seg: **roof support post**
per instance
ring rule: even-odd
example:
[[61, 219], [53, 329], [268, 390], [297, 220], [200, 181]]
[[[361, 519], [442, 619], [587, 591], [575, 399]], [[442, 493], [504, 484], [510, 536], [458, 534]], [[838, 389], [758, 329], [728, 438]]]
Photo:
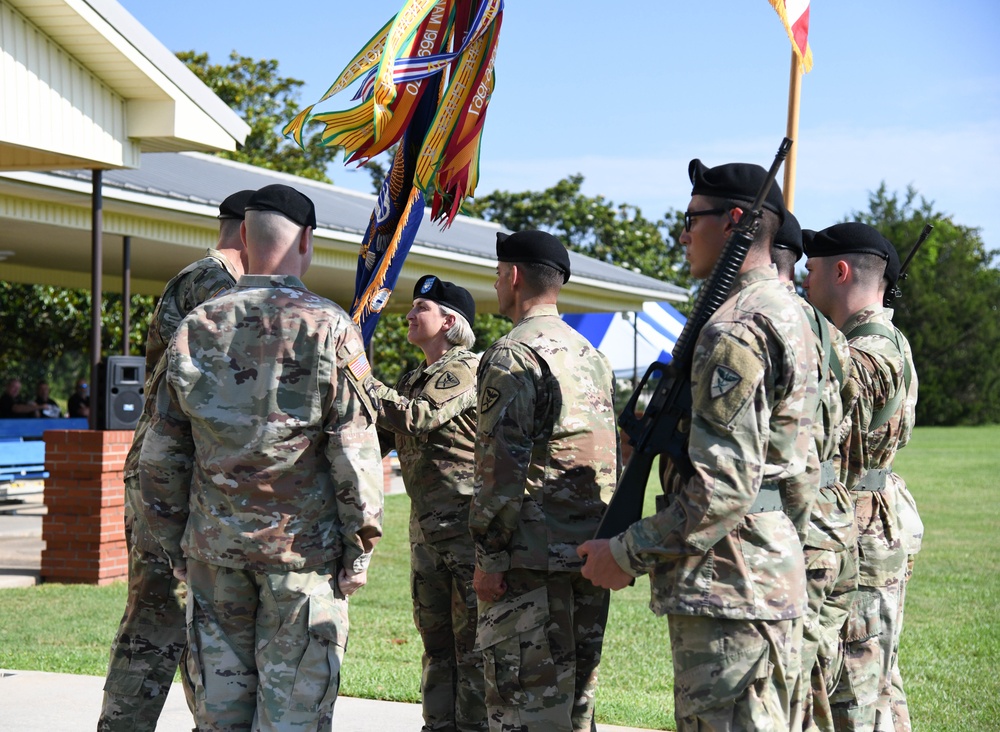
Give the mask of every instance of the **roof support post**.
[[123, 341], [123, 356], [130, 356], [130, 310], [131, 288], [131, 236], [127, 235], [123, 237], [122, 245], [123, 271], [122, 275]]
[[93, 430], [100, 429], [99, 418], [101, 400], [105, 397], [104, 386], [100, 381], [101, 345], [101, 309], [103, 298], [102, 268], [103, 264], [102, 237], [103, 220], [102, 177], [102, 170], [95, 168], [92, 172], [92, 230], [91, 234], [92, 252], [91, 273], [92, 277], [91, 286], [92, 297], [90, 359], [91, 359], [89, 427]]

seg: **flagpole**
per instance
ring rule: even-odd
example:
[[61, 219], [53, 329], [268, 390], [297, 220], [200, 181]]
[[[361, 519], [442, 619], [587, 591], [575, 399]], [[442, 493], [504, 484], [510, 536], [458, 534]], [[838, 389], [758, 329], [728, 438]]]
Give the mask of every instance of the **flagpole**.
[[794, 143], [784, 163], [784, 172], [783, 191], [786, 208], [790, 212], [794, 212], [797, 151], [799, 147], [798, 140], [799, 113], [802, 70], [797, 57], [793, 49], [791, 56], [791, 64], [788, 101], [788, 112], [786, 134]]

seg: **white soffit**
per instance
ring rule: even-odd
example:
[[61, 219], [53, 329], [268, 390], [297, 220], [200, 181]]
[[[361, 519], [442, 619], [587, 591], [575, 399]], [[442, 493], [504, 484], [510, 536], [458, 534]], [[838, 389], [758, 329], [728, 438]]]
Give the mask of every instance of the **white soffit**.
[[0, 0], [0, 79], [3, 85], [3, 113], [0, 117], [0, 169], [47, 169], [73, 167], [136, 167], [140, 152], [199, 150], [203, 151], [232, 150], [245, 139], [250, 127], [114, 0]]

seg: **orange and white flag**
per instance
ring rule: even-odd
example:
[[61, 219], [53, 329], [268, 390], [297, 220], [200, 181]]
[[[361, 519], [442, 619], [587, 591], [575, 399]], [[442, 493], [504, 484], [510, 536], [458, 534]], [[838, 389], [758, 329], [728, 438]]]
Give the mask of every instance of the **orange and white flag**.
[[769, 0], [781, 19], [785, 27], [793, 46], [793, 51], [798, 58], [803, 72], [809, 72], [812, 67], [812, 54], [808, 44], [809, 18], [809, 0]]

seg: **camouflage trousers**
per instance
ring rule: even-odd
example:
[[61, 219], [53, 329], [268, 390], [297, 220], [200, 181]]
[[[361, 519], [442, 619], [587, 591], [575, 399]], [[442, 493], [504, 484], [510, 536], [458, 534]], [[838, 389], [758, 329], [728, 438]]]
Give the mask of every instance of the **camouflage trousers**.
[[154, 553], [146, 551], [129, 541], [128, 594], [125, 611], [111, 647], [109, 668], [104, 689], [103, 703], [97, 732], [153, 732], [165, 701], [186, 644], [185, 633], [184, 586], [173, 578], [168, 560]]
[[801, 664], [800, 651], [803, 629], [803, 618], [776, 621], [756, 620], [735, 620], [673, 614], [668, 616], [674, 671], [675, 718], [678, 732], [734, 732], [738, 730], [775, 731], [788, 729], [799, 689]]
[[411, 545], [411, 588], [414, 622], [423, 642], [421, 690], [424, 731], [469, 732], [487, 730], [482, 653], [475, 650], [477, 615], [477, 599], [472, 584], [475, 559], [475, 550], [468, 533], [433, 543], [415, 543]]
[[811, 731], [830, 732], [834, 730], [830, 698], [840, 678], [833, 673], [837, 667], [842, 631], [848, 617], [857, 588], [857, 561], [852, 550], [835, 550], [806, 547], [804, 551], [806, 563], [808, 609], [804, 621], [802, 652], [802, 687], [803, 694], [800, 726], [797, 715], [793, 715], [792, 728]]
[[898, 612], [898, 620], [892, 648], [891, 666], [888, 690], [884, 688], [877, 707], [876, 732], [911, 732], [912, 728], [899, 665], [899, 646], [903, 625], [904, 605], [907, 586], [912, 575], [915, 555], [909, 555], [905, 574], [900, 590]]
[[610, 596], [609, 591], [596, 588], [578, 572], [554, 572], [514, 569], [504, 573], [508, 592], [496, 603], [480, 602], [476, 647], [483, 650], [486, 704], [491, 732], [589, 732], [594, 729], [594, 698]]
[[348, 603], [337, 586], [336, 577], [327, 569], [264, 573], [214, 566], [189, 559], [187, 564], [189, 591], [187, 618], [189, 651], [183, 671], [198, 731], [227, 732], [273, 732], [292, 729], [331, 730], [334, 704], [339, 690], [340, 669], [348, 637]]
[[888, 686], [891, 671], [892, 645], [899, 621], [899, 597], [905, 570], [906, 554], [900, 538], [892, 497], [880, 492], [864, 492], [856, 493], [855, 513], [859, 536], [858, 544], [859, 588], [841, 639], [842, 666], [838, 686], [830, 698], [835, 730], [842, 732], [860, 730], [870, 732], [875, 728], [877, 706], [880, 696]]

